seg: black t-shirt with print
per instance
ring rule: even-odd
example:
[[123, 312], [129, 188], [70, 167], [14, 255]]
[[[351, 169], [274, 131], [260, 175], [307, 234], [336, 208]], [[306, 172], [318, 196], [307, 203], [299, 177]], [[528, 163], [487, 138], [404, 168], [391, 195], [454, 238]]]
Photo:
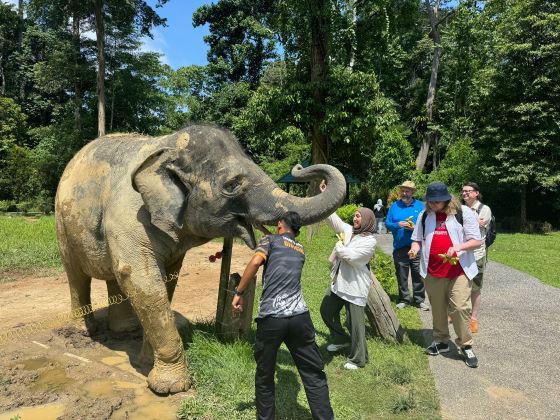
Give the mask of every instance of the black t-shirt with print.
[[255, 252], [264, 256], [266, 260], [263, 272], [263, 291], [259, 305], [258, 318], [263, 318], [269, 316], [281, 318], [292, 316], [307, 312], [308, 308], [304, 300], [301, 290], [301, 274], [305, 259], [304, 247], [290, 234], [268, 235], [261, 240]]

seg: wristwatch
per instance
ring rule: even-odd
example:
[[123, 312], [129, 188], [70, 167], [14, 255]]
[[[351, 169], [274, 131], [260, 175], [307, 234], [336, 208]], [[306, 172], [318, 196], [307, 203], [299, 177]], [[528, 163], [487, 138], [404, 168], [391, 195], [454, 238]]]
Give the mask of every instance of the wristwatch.
[[244, 293], [244, 291], [239, 291], [237, 288], [237, 286], [234, 290], [234, 294], [237, 296], [242, 296]]

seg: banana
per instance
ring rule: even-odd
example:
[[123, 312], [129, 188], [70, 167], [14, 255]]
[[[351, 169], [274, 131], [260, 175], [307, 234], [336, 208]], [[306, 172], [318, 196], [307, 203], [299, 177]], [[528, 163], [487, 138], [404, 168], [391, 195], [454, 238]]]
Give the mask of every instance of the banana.
[[443, 262], [446, 262], [452, 265], [456, 265], [458, 264], [460, 260], [459, 257], [456, 256], [450, 257], [446, 254], [439, 254], [437, 255], [445, 261]]
[[413, 221], [411, 220], [413, 220], [413, 216], [409, 216], [405, 221], [410, 227], [413, 227], [414, 225]]
[[345, 241], [345, 237], [344, 232], [341, 232], [336, 234], [337, 238], [344, 244]]

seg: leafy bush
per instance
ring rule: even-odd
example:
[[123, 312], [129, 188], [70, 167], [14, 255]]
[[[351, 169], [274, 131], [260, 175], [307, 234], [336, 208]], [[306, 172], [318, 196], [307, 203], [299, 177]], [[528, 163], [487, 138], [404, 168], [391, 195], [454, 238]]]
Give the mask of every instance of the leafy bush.
[[382, 252], [376, 252], [375, 258], [374, 258], [372, 266], [372, 270], [373, 272], [385, 291], [389, 294], [392, 295], [397, 293], [395, 278], [395, 270], [394, 263], [392, 257], [387, 255]]
[[535, 233], [540, 234], [548, 234], [552, 233], [552, 226], [549, 222], [527, 221], [521, 228], [522, 233], [527, 233], [531, 234]]
[[440, 166], [428, 174], [422, 173], [417, 171], [412, 174], [412, 179], [417, 186], [416, 197], [424, 197], [427, 185], [433, 182], [443, 182], [448, 186], [450, 192], [460, 199], [462, 186], [467, 182], [472, 181], [480, 183], [480, 174], [476, 171], [479, 166], [479, 154], [474, 148], [470, 139], [464, 138], [458, 140], [450, 146], [441, 162]]
[[8, 212], [17, 211], [17, 207], [15, 201], [11, 200], [0, 200], [0, 212]]
[[336, 212], [337, 214], [341, 219], [347, 223], [352, 224], [353, 222], [353, 217], [356, 211], [359, 207], [362, 207], [362, 204], [346, 204], [348, 205], [341, 206]]

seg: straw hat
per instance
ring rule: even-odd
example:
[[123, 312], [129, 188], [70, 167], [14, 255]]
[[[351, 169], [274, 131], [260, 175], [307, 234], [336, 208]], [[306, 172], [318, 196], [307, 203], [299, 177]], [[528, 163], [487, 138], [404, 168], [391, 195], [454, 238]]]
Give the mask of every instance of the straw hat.
[[400, 186], [399, 184], [399, 188], [409, 188], [413, 190], [417, 190], [416, 189], [415, 183], [409, 180], [405, 180]]

